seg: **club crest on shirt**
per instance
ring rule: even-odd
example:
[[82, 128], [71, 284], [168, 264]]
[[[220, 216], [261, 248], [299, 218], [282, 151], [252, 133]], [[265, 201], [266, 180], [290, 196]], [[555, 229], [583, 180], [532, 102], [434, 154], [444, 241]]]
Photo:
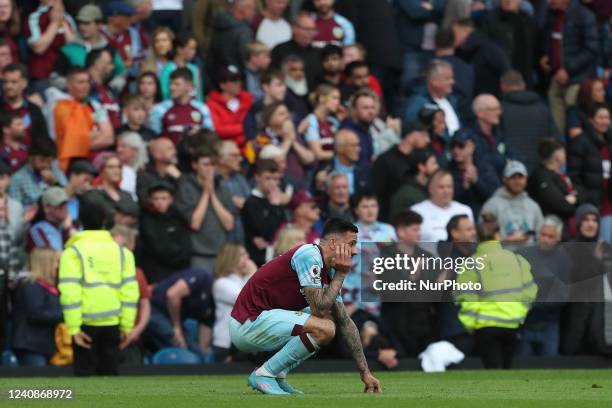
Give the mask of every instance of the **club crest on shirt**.
[[318, 265], [314, 265], [309, 269], [309, 273], [314, 283], [319, 284], [321, 283], [321, 267]]
[[337, 39], [341, 39], [342, 38], [344, 34], [344, 30], [340, 27], [334, 27], [332, 31], [333, 36]]
[[191, 117], [193, 121], [197, 123], [201, 122], [202, 118], [202, 116], [200, 112], [196, 111], [192, 111], [191, 113]]

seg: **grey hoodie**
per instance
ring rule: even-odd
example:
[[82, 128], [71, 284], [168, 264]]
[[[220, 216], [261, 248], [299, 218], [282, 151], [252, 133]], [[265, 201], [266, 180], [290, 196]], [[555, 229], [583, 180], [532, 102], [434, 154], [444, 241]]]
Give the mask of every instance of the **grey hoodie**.
[[[515, 197], [511, 196], [506, 187], [500, 187], [493, 195], [482, 207], [481, 214], [488, 213], [494, 214], [497, 218], [500, 227], [502, 239], [514, 232], [519, 231], [525, 232], [532, 231], [537, 234], [543, 219], [543, 216], [539, 205], [524, 192]], [[533, 238], [528, 241], [533, 243]]]

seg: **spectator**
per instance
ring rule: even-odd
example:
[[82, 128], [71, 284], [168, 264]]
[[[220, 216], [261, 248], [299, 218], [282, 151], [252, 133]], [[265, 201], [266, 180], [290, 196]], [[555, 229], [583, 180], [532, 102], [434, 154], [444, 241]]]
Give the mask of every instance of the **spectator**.
[[213, 130], [214, 128], [212, 117], [208, 106], [201, 102], [192, 99], [194, 90], [194, 80], [193, 75], [188, 68], [178, 68], [170, 74], [170, 92], [171, 100], [166, 100], [155, 105], [150, 112], [148, 126], [155, 132], [162, 136], [170, 139], [177, 145], [182, 142], [185, 137], [196, 133], [199, 129], [204, 128]]
[[382, 220], [391, 220], [390, 212], [391, 200], [399, 188], [405, 183], [409, 173], [414, 166], [411, 157], [415, 150], [425, 149], [429, 143], [429, 138], [424, 125], [418, 122], [412, 122], [405, 125], [402, 131], [403, 137], [400, 143], [379, 156], [374, 163], [371, 174], [372, 187], [378, 198], [380, 205], [380, 215]]
[[555, 125], [550, 111], [539, 95], [532, 91], [526, 89], [526, 85], [520, 73], [514, 70], [510, 70], [501, 77], [501, 107], [503, 114], [501, 118], [501, 129], [507, 141], [512, 147], [521, 152], [525, 164], [528, 170], [532, 172], [538, 164], [537, 142], [547, 138], [554, 138], [559, 139], [560, 135]]
[[400, 143], [402, 128], [401, 119], [388, 115], [386, 116], [386, 120], [381, 119], [382, 111], [382, 101], [379, 97], [375, 102], [375, 116], [370, 126], [370, 131], [372, 135], [373, 143], [373, 161], [381, 154], [385, 152], [394, 146]]
[[[211, 352], [212, 328], [214, 317], [214, 302], [212, 294], [213, 276], [207, 270], [192, 268], [172, 275], [157, 284], [153, 292], [151, 300], [152, 308], [150, 322], [146, 329], [144, 337], [151, 344], [155, 350], [166, 347], [176, 347], [187, 348], [191, 351], [205, 358], [205, 353]], [[195, 319], [198, 325], [197, 340], [185, 333], [184, 324], [185, 319]]]
[[354, 94], [350, 102], [351, 114], [341, 124], [341, 129], [345, 129], [353, 131], [359, 138], [360, 146], [359, 165], [366, 169], [370, 168], [374, 153], [373, 144], [373, 139], [370, 128], [377, 114], [377, 108], [378, 98], [371, 90], [360, 90]]
[[108, 85], [117, 92], [121, 91], [126, 82], [126, 71], [125, 66], [118, 51], [110, 45], [107, 39], [100, 32], [103, 16], [102, 12], [99, 7], [93, 4], [85, 4], [78, 12], [76, 17], [78, 32], [73, 40], [62, 46], [53, 66], [53, 70], [50, 77], [52, 85], [60, 89], [65, 89], [66, 85], [66, 75], [72, 70], [76, 68], [85, 68], [86, 62], [86, 57], [89, 52], [96, 50], [106, 50], [110, 52], [112, 56], [112, 61], [114, 68], [112, 75], [113, 80]]
[[131, 230], [136, 231], [138, 227], [138, 223], [140, 215], [140, 209], [137, 202], [130, 197], [123, 198], [118, 201], [115, 206], [115, 211], [113, 215], [113, 225], [126, 227]]
[[193, 155], [192, 164], [194, 173], [186, 175], [179, 181], [176, 200], [176, 205], [190, 227], [193, 246], [191, 266], [204, 269], [208, 271], [213, 271], [215, 255], [228, 238], [229, 232], [233, 230], [235, 223], [235, 210], [230, 192], [221, 183], [220, 177], [217, 173], [216, 168], [218, 157], [214, 151], [202, 148]]
[[336, 134], [335, 141], [335, 155], [333, 163], [333, 170], [345, 175], [349, 181], [349, 194], [352, 195], [368, 190], [368, 172], [358, 166], [359, 155], [361, 150], [359, 137], [353, 131], [346, 129], [342, 129]]
[[612, 195], [610, 185], [610, 164], [612, 148], [611, 117], [609, 108], [601, 103], [593, 107], [589, 114], [588, 125], [584, 133], [570, 140], [568, 147], [568, 162], [567, 171], [570, 178], [574, 182], [582, 201], [596, 205], [601, 209], [601, 237], [608, 242], [612, 242]]
[[117, 99], [107, 84], [111, 76], [114, 69], [111, 52], [105, 49], [90, 51], [87, 55], [85, 64], [90, 80], [90, 92], [89, 96], [90, 100], [98, 102], [106, 110], [112, 127], [117, 129], [121, 124], [121, 116], [120, 107]]
[[220, 14], [226, 11], [227, 7], [227, 0], [196, 0], [191, 11], [191, 27], [198, 40], [199, 47], [205, 50], [209, 50], [214, 30], [214, 19]]
[[71, 71], [67, 76], [67, 88], [70, 98], [58, 101], [53, 111], [54, 129], [58, 152], [57, 156], [62, 169], [66, 171], [72, 158], [89, 157], [99, 151], [111, 146], [114, 142], [113, 128], [106, 111], [100, 103], [88, 100], [90, 92], [89, 73], [81, 68]]
[[230, 314], [234, 304], [242, 288], [251, 276], [256, 272], [257, 268], [255, 264], [250, 258], [246, 249], [242, 246], [237, 244], [227, 243], [221, 249], [218, 254], [215, 269], [216, 278], [212, 288], [212, 293], [215, 303], [215, 321], [213, 329], [213, 336], [212, 343], [216, 362], [228, 362], [232, 361], [231, 350], [231, 341], [229, 335], [229, 324]]
[[0, 214], [0, 225], [2, 220], [7, 223], [7, 227], [12, 237], [14, 243], [18, 243], [22, 242], [24, 228], [34, 215], [33, 211], [29, 216], [29, 219], [24, 219], [24, 210], [21, 203], [8, 195], [7, 191], [11, 183], [11, 171], [9, 165], [4, 161], [0, 159], [0, 205], [5, 214]]
[[[342, 99], [345, 105], [349, 101], [350, 97], [357, 91], [361, 89], [371, 89], [374, 93], [374, 90], [369, 88], [369, 83], [370, 73], [368, 65], [362, 61], [355, 61], [348, 64], [345, 68], [344, 72], [345, 82], [341, 88], [343, 96]], [[378, 97], [382, 97], [382, 95], [377, 95]]]
[[476, 135], [475, 139], [476, 149], [475, 153], [477, 160], [487, 160], [493, 165], [497, 173], [501, 176], [507, 162], [511, 157], [513, 152], [508, 144], [500, 126], [502, 115], [502, 109], [499, 100], [494, 96], [490, 94], [481, 94], [476, 97], [473, 102], [473, 110], [477, 120], [474, 129]]
[[475, 30], [473, 22], [469, 19], [462, 19], [453, 23], [452, 28], [455, 38], [455, 46], [458, 51], [458, 55], [474, 66], [474, 70], [475, 76], [478, 80], [474, 82], [474, 95], [478, 95], [484, 93], [499, 95], [500, 91], [499, 78], [507, 71], [511, 68], [510, 61], [502, 49], [495, 43], [481, 33]]
[[[142, 67], [142, 72], [152, 72], [161, 76], [163, 70], [167, 64], [171, 62], [172, 58], [173, 49], [175, 49], [174, 41], [175, 37], [174, 32], [169, 28], [165, 26], [161, 26], [156, 28], [151, 35], [151, 44], [147, 53], [147, 58]], [[185, 67], [193, 57], [192, 55], [191, 58], [181, 61]]]
[[527, 170], [521, 162], [510, 160], [504, 169], [502, 182], [504, 186], [497, 189], [491, 198], [485, 202], [481, 210], [482, 214], [488, 213], [495, 216], [500, 228], [500, 237], [507, 244], [513, 244], [532, 243], [535, 238], [536, 231], [539, 231], [543, 218], [541, 209], [525, 190], [527, 183]]
[[454, 195], [457, 201], [467, 205], [471, 208], [475, 217], [478, 217], [482, 206], [493, 194], [500, 187], [501, 183], [493, 165], [486, 160], [475, 160], [475, 152], [474, 133], [469, 129], [461, 129], [455, 135], [452, 140], [452, 160], [449, 167], [449, 170], [453, 176], [454, 184]]
[[539, 68], [551, 77], [548, 93], [548, 98], [551, 110], [557, 127], [561, 132], [565, 133], [566, 118], [565, 114], [567, 109], [575, 104], [580, 82], [594, 75], [597, 63], [598, 46], [598, 36], [596, 20], [592, 12], [575, 0], [551, 0], [541, 37], [545, 39], [542, 45], [542, 54], [539, 60]]
[[26, 249], [30, 251], [35, 248], [50, 248], [56, 251], [62, 251], [66, 242], [77, 232], [75, 225], [68, 211], [68, 196], [64, 189], [56, 186], [52, 186], [45, 190], [41, 198], [42, 212], [42, 219], [34, 224], [29, 231]]
[[428, 186], [429, 195], [428, 199], [412, 206], [411, 210], [419, 214], [423, 217], [421, 232], [421, 237], [423, 242], [434, 243], [448, 239], [446, 228], [447, 223], [454, 215], [465, 214], [473, 221], [474, 219], [472, 211], [469, 207], [465, 205], [453, 200], [453, 179], [451, 174], [444, 170], [439, 170], [431, 176]]
[[435, 58], [447, 62], [451, 64], [455, 80], [453, 87], [453, 93], [456, 97], [457, 113], [464, 123], [470, 123], [473, 119], [473, 113], [471, 108], [471, 104], [473, 97], [474, 84], [475, 80], [474, 66], [466, 62], [455, 55], [454, 33], [450, 28], [439, 29], [436, 34], [435, 39]]
[[107, 20], [107, 24], [101, 27], [100, 31], [114, 49], [117, 50], [128, 72], [128, 77], [136, 77], [140, 71], [140, 67], [144, 61], [146, 46], [137, 27], [132, 25], [132, 18], [136, 13], [136, 9], [132, 6], [123, 1], [112, 1], [106, 5], [105, 14]]
[[256, 40], [262, 42], [271, 50], [278, 44], [291, 40], [292, 34], [290, 24], [282, 17], [287, 8], [289, 0], [265, 0], [263, 10], [254, 17], [251, 24]]
[[595, 104], [606, 103], [606, 92], [604, 82], [600, 79], [587, 79], [581, 82], [578, 91], [575, 105], [568, 108], [566, 114], [567, 135], [571, 138], [575, 137], [583, 132], [585, 127], [588, 123], [588, 115]]
[[21, 168], [27, 161], [28, 155], [28, 147], [24, 144], [25, 140], [26, 128], [22, 118], [12, 111], [8, 113], [3, 113], [0, 117], [0, 125], [2, 132], [2, 142], [0, 145], [0, 157], [8, 163], [11, 169], [11, 172], [15, 172]]
[[137, 94], [144, 99], [147, 113], [148, 111], [149, 113], [154, 105], [162, 101], [161, 87], [156, 74], [152, 72], [146, 71], [138, 75], [136, 80], [137, 86]]
[[349, 180], [347, 175], [339, 172], [333, 171], [327, 175], [325, 182], [326, 199], [321, 203], [321, 217], [323, 221], [333, 218], [338, 218], [352, 222], [353, 222], [354, 218], [350, 205]]
[[153, 25], [157, 27], [163, 26], [168, 27], [177, 33], [183, 26], [184, 22], [183, 11], [184, 5], [182, 0], [168, 0], [170, 1], [156, 2], [158, 1], [153, 2], [153, 8], [151, 16]]
[[435, 34], [442, 21], [447, 3], [446, 0], [420, 2], [416, 0], [400, 0], [394, 4], [397, 10], [397, 28], [403, 55], [402, 89], [405, 90], [415, 80], [420, 77], [432, 58], [435, 45]]
[[498, 7], [485, 11], [480, 23], [480, 29], [483, 34], [501, 48], [510, 62], [513, 69], [517, 70], [529, 84], [533, 83], [534, 72], [537, 47], [537, 35], [536, 24], [532, 16], [521, 8], [522, 0], [501, 0]]
[[538, 287], [538, 291], [536, 301], [527, 316], [517, 351], [517, 355], [556, 356], [559, 352], [560, 324], [564, 302], [568, 300], [569, 290], [568, 284], [571, 265], [571, 261], [563, 246], [559, 245], [561, 241], [563, 227], [563, 223], [555, 214], [544, 217], [539, 233], [538, 244], [519, 250], [519, 254], [529, 262], [534, 279]]
[[139, 224], [139, 235], [136, 247], [136, 256], [137, 264], [144, 272], [150, 284], [155, 284], [178, 272], [188, 268], [191, 262], [192, 246], [189, 229], [182, 216], [174, 205], [174, 189], [171, 184], [161, 181], [156, 181], [147, 190], [148, 194]]
[[24, 30], [24, 36], [27, 40], [28, 44], [32, 51], [29, 56], [28, 63], [29, 78], [34, 81], [42, 81], [47, 79], [51, 73], [55, 61], [63, 45], [74, 40], [77, 29], [76, 25], [72, 17], [65, 12], [64, 4], [62, 0], [39, 0], [40, 5], [33, 13], [29, 15]]
[[32, 102], [34, 98], [30, 96], [31, 101], [25, 96], [25, 92], [28, 85], [28, 74], [24, 65], [11, 64], [4, 67], [2, 75], [2, 80], [3, 102], [2, 107], [5, 112], [12, 112], [18, 115], [22, 120], [25, 127], [25, 133], [23, 143], [27, 147], [31, 146], [33, 139], [44, 138], [48, 138], [49, 135], [45, 119], [40, 108], [37, 104]]
[[159, 78], [163, 100], [173, 98], [171, 90], [172, 73], [179, 68], [187, 68], [191, 73], [193, 80], [193, 90], [191, 96], [199, 101], [203, 101], [203, 88], [200, 70], [197, 65], [191, 62], [195, 57], [197, 50], [197, 42], [195, 36], [188, 34], [182, 34], [175, 36], [172, 42], [172, 59], [164, 65], [159, 74]]
[[249, 25], [256, 12], [256, 4], [255, 0], [238, 0], [231, 3], [228, 12], [217, 15], [214, 20], [214, 29], [209, 53], [213, 63], [212, 67], [218, 69], [221, 67], [231, 65], [237, 66], [240, 71], [244, 71], [246, 59], [246, 45], [253, 40], [253, 33]]
[[320, 165], [324, 165], [330, 162], [334, 156], [334, 136], [340, 124], [337, 115], [342, 113], [340, 102], [340, 92], [335, 86], [324, 84], [320, 84], [310, 96], [311, 105], [314, 107], [313, 112], [306, 117], [299, 127], [310, 149], [314, 154], [316, 159]]
[[531, 304], [536, 298], [538, 287], [534, 282], [529, 263], [521, 256], [504, 249], [500, 242], [500, 227], [494, 216], [483, 211], [482, 221], [477, 227], [478, 235], [480, 242], [472, 259], [486, 258], [485, 267], [479, 270], [471, 269], [457, 276], [457, 283], [480, 282], [483, 291], [458, 291], [455, 296], [460, 306], [459, 318], [467, 330], [474, 331], [476, 351], [480, 354], [483, 365], [486, 369], [511, 369], [518, 336], [518, 329], [525, 320]]
[[277, 257], [285, 253], [289, 250], [295, 247], [306, 243], [306, 233], [303, 229], [297, 228], [284, 228], [279, 234], [274, 247], [274, 256]]
[[121, 170], [121, 181], [120, 188], [130, 194], [134, 200], [137, 200], [136, 187], [137, 189], [137, 172], [144, 169], [148, 161], [148, 157], [146, 145], [138, 133], [134, 132], [123, 132], [117, 139], [117, 146], [116, 151], [122, 165]]
[[44, 190], [48, 187], [56, 184], [65, 185], [67, 180], [64, 175], [54, 162], [56, 155], [56, 150], [54, 145], [51, 140], [47, 139], [38, 142], [32, 146], [29, 152], [28, 161], [24, 166], [13, 175], [8, 191], [10, 197], [20, 202], [26, 211], [26, 219], [30, 220], [37, 210], [37, 203]]
[[2, 70], [7, 66], [11, 64], [15, 63], [11, 55], [11, 51], [9, 45], [6, 43], [0, 37], [0, 79], [1, 81]]
[[245, 70], [246, 82], [246, 89], [257, 101], [263, 97], [263, 92], [261, 89], [261, 76], [269, 67], [271, 62], [270, 49], [263, 43], [256, 41], [247, 45], [247, 57]]
[[317, 48], [323, 48], [325, 45], [332, 44], [340, 46], [347, 46], [355, 43], [355, 31], [352, 23], [344, 17], [337, 13], [334, 9], [335, 0], [313, 0], [315, 11], [314, 18], [317, 31], [313, 41], [313, 46]]
[[529, 194], [539, 205], [544, 215], [555, 215], [564, 221], [564, 237], [568, 237], [568, 221], [573, 217], [580, 198], [572, 182], [569, 178], [563, 171], [566, 164], [566, 151], [564, 145], [555, 139], [544, 139], [539, 144], [538, 148], [540, 155], [541, 163], [530, 176], [528, 180], [528, 190]]
[[[250, 194], [251, 188], [247, 180], [241, 172], [241, 164], [243, 157], [236, 143], [232, 141], [227, 140], [219, 143], [217, 147], [219, 158], [217, 170], [221, 178], [221, 183], [231, 194], [233, 204], [237, 211], [241, 211], [247, 198]], [[232, 241], [244, 243], [244, 230], [241, 217], [235, 217], [235, 228], [232, 233]]]
[[74, 160], [71, 164], [66, 174], [68, 181], [64, 188], [68, 199], [67, 203], [68, 207], [68, 214], [73, 221], [79, 220], [80, 210], [80, 198], [83, 194], [91, 189], [91, 186], [94, 179], [98, 174], [96, 169], [88, 160]]
[[98, 207], [104, 209], [107, 218], [112, 218], [117, 210], [117, 206], [119, 202], [132, 201], [130, 193], [125, 191], [120, 188], [122, 169], [121, 162], [117, 154], [113, 152], [104, 152], [97, 157], [93, 163], [100, 176], [94, 181], [95, 191], [100, 203]]
[[[342, 48], [342, 59], [341, 63], [340, 68], [346, 67], [353, 62], [359, 61], [360, 62], [366, 62], [366, 51], [363, 45], [356, 43]], [[375, 75], [370, 74], [368, 77], [368, 87], [374, 92], [381, 98], [383, 97], [383, 89], [381, 84]], [[322, 56], [323, 55], [325, 48], [322, 52]], [[343, 74], [342, 70], [339, 74]], [[332, 47], [337, 47], [335, 46], [329, 46]]]
[[277, 164], [279, 173], [281, 174], [280, 183], [280, 187], [283, 192], [282, 204], [288, 204], [292, 195], [295, 190], [301, 189], [305, 186], [303, 180], [299, 180], [289, 174], [287, 156], [279, 146], [272, 144], [268, 144], [261, 149], [258, 159], [265, 160], [272, 160]]
[[279, 69], [288, 56], [298, 56], [304, 63], [304, 71], [308, 86], [313, 87], [322, 70], [319, 50], [313, 47], [313, 41], [317, 32], [316, 24], [311, 15], [305, 12], [300, 12], [294, 19], [292, 23], [292, 39], [277, 45], [273, 48], [271, 56], [272, 58], [272, 66]]
[[[132, 331], [137, 312], [137, 304], [139, 297], [138, 285], [136, 281], [134, 258], [131, 251], [116, 244], [108, 231], [103, 230], [108, 219], [100, 215], [105, 212], [97, 201], [84, 199], [81, 220], [84, 230], [76, 234], [66, 244], [67, 249], [60, 258], [59, 283], [60, 301], [69, 333], [72, 337], [73, 345], [75, 376], [95, 375], [117, 375], [120, 341]], [[106, 282], [110, 284], [101, 287], [86, 285], [92, 282]], [[89, 262], [81, 262], [86, 258]]]
[[435, 156], [430, 150], [424, 149], [413, 151], [410, 157], [410, 161], [413, 167], [405, 174], [405, 178], [400, 188], [392, 195], [389, 214], [389, 219], [393, 220], [396, 215], [401, 211], [409, 209], [414, 205], [427, 199], [428, 195], [427, 187], [432, 175], [439, 171], [439, 166]]
[[423, 106], [429, 103], [436, 104], [444, 111], [447, 131], [449, 136], [453, 135], [455, 131], [459, 129], [461, 125], [456, 109], [456, 102], [452, 92], [455, 83], [452, 65], [448, 62], [436, 59], [431, 62], [426, 72], [426, 89], [417, 92], [410, 97], [406, 104], [406, 110], [403, 117], [404, 121], [413, 121], [417, 119], [419, 113]]
[[343, 49], [337, 45], [329, 44], [322, 48], [320, 53], [322, 70], [323, 70], [321, 77], [317, 79], [319, 83], [331, 85], [337, 87], [343, 86], [343, 70], [346, 65], [344, 64], [342, 59]]
[[255, 186], [244, 205], [241, 213], [246, 239], [245, 244], [251, 258], [259, 266], [265, 262], [265, 249], [270, 246], [279, 227], [286, 219], [283, 193], [278, 186], [281, 176], [278, 165], [273, 160], [259, 159], [255, 165]]
[[448, 136], [445, 119], [445, 113], [437, 104], [427, 103], [420, 109], [417, 120], [427, 127], [427, 131], [430, 137], [430, 147], [435, 154], [439, 165], [443, 168], [448, 168], [448, 165], [451, 158], [450, 143], [450, 139]]
[[0, 38], [2, 38], [4, 42], [8, 44], [11, 50], [12, 60], [16, 62], [19, 61], [19, 51], [17, 44], [18, 38], [21, 31], [20, 11], [17, 6], [15, 0], [4, 0], [1, 2], [0, 25]]
[[12, 346], [20, 366], [45, 366], [56, 350], [55, 341], [55, 327], [63, 321], [62, 309], [60, 305], [58, 289], [56, 287], [57, 274], [61, 252], [50, 248], [39, 248], [30, 253], [29, 264], [30, 273], [26, 279], [20, 283], [15, 293], [13, 300], [12, 333]]
[[276, 234], [275, 243], [284, 229], [300, 229], [305, 232], [304, 243], [318, 243], [322, 229], [322, 224], [320, 218], [320, 210], [315, 199], [307, 190], [300, 190], [293, 194], [288, 208], [292, 211], [292, 221], [282, 224]]
[[139, 134], [143, 141], [148, 142], [152, 141], [157, 136], [154, 131], [146, 126], [145, 125], [148, 115], [147, 103], [143, 96], [131, 94], [123, 99], [122, 113], [125, 118], [125, 123], [121, 126], [115, 129], [115, 134], [119, 135], [125, 132], [135, 132]]
[[143, 203], [147, 200], [149, 187], [157, 182], [162, 181], [166, 182], [176, 190], [178, 180], [182, 174], [177, 167], [178, 161], [176, 148], [170, 139], [162, 137], [154, 140], [149, 144], [149, 152], [150, 160], [143, 170], [138, 172], [136, 182], [137, 194], [140, 202]]
[[275, 102], [285, 102], [287, 105], [287, 89], [285, 83], [285, 77], [280, 71], [272, 70], [267, 70], [262, 76], [261, 81], [262, 97], [254, 102], [244, 121], [245, 140], [249, 140], [253, 139], [261, 128], [261, 117], [263, 108]]
[[229, 65], [221, 69], [218, 78], [218, 90], [213, 90], [208, 96], [208, 104], [215, 129], [221, 139], [235, 141], [241, 149], [244, 147], [245, 140], [244, 135], [244, 120], [253, 103], [253, 96], [243, 89], [242, 84], [242, 74], [235, 65]]

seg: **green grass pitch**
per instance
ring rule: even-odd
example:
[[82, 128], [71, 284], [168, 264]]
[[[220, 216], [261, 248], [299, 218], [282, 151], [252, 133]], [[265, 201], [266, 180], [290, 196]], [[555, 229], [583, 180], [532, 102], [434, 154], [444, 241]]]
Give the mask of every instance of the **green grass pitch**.
[[[354, 408], [399, 407], [489, 408], [522, 407], [564, 407], [579, 408], [612, 407], [612, 370], [535, 370], [531, 371], [454, 371], [436, 374], [412, 372], [383, 372], [375, 373], [382, 382], [384, 393], [364, 395], [357, 373], [294, 374], [289, 377], [291, 384], [305, 392], [303, 396], [263, 396], [246, 387], [246, 376], [184, 376], [96, 378], [50, 378], [0, 379], [0, 406], [21, 407], [114, 407], [177, 408], [181, 407], [216, 408], [230, 407], [251, 408], [347, 407]], [[70, 388], [74, 390], [74, 401], [12, 401], [7, 398], [9, 388]]]

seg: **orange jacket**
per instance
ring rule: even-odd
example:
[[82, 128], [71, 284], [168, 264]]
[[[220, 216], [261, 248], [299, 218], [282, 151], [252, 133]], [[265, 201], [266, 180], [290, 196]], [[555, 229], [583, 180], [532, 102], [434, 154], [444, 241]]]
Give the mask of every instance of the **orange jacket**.
[[73, 99], [57, 101], [54, 111], [54, 119], [59, 163], [63, 171], [67, 171], [69, 165], [72, 158], [89, 156], [91, 143], [90, 134], [95, 123], [92, 109], [89, 105]]

